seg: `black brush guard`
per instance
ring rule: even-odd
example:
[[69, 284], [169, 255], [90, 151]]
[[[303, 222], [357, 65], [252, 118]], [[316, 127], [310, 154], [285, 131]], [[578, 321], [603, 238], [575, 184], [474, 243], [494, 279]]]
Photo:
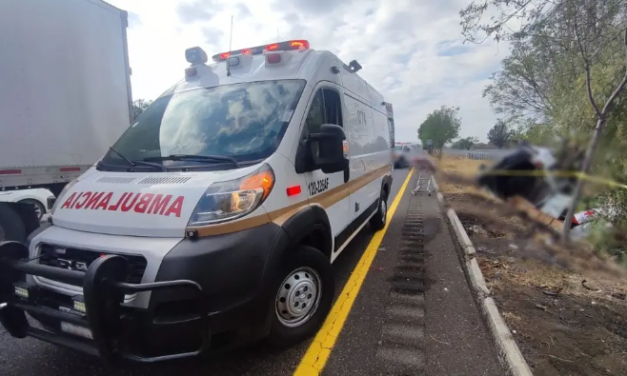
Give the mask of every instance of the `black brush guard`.
[[[128, 261], [123, 256], [109, 255], [96, 259], [84, 272], [41, 265], [35, 261], [28, 260], [28, 248], [19, 242], [0, 242], [0, 321], [7, 331], [15, 338], [24, 338], [28, 336], [100, 357], [109, 362], [124, 360], [145, 363], [150, 363], [199, 356], [204, 354], [209, 350], [210, 340], [206, 297], [200, 285], [191, 280], [179, 280], [140, 284], [131, 284], [125, 282], [129, 268]], [[151, 357], [145, 357], [126, 351], [115, 335], [122, 326], [122, 305], [125, 294], [129, 294], [166, 289], [190, 289], [195, 291], [199, 304], [199, 330], [202, 335], [202, 345], [196, 351]], [[42, 277], [62, 282], [82, 285], [86, 315], [82, 316], [43, 306], [15, 296], [15, 285], [25, 281], [25, 275]], [[91, 330], [92, 341], [77, 336], [55, 333], [30, 326], [26, 316], [26, 312], [39, 316], [85, 327]]]

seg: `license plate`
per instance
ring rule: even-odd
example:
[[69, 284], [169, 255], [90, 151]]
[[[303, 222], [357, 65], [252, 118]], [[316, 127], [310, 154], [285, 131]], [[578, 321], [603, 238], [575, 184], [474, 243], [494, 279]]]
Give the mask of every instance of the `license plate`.
[[89, 339], [93, 339], [92, 334], [90, 329], [80, 326], [69, 323], [63, 322], [61, 322], [61, 330], [66, 333], [85, 338]]

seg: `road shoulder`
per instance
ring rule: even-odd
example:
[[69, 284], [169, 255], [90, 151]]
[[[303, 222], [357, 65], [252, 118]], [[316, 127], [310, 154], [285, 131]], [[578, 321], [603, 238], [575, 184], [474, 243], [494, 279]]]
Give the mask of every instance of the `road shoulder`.
[[425, 318], [426, 340], [427, 374], [431, 376], [478, 375], [504, 375], [497, 357], [497, 352], [492, 342], [463, 270], [454, 240], [436, 199], [427, 199], [425, 203], [425, 219], [426, 278], [428, 282], [425, 298], [427, 309]]
[[359, 374], [364, 375], [476, 375], [501, 376], [503, 372], [470, 289], [466, 281], [449, 231], [435, 198], [422, 193], [412, 197], [411, 189], [415, 184], [415, 175], [402, 198], [398, 209], [390, 224], [345, 324], [326, 364], [323, 375]]

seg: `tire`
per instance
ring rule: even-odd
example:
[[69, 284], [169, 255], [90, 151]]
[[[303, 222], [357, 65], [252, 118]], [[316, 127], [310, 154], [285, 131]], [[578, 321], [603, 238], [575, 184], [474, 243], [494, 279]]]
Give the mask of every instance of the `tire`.
[[[310, 246], [301, 245], [285, 261], [281, 268], [281, 283], [275, 286], [276, 296], [273, 300], [272, 319], [270, 332], [267, 338], [268, 342], [277, 347], [288, 347], [299, 343], [315, 335], [324, 322], [332, 306], [335, 290], [335, 277], [329, 259], [320, 251]], [[306, 294], [308, 290], [310, 292], [315, 288], [315, 294]], [[297, 310], [293, 309], [296, 304], [300, 305]], [[308, 310], [307, 304], [314, 308]], [[290, 317], [296, 318], [290, 321]]]
[[383, 190], [380, 195], [380, 199], [378, 201], [378, 207], [377, 211], [374, 216], [370, 219], [369, 223], [371, 228], [375, 231], [380, 231], [385, 227], [387, 220], [388, 207], [387, 206], [387, 196]]
[[23, 242], [26, 238], [26, 231], [24, 223], [18, 213], [16, 212], [8, 205], [0, 203], [0, 242], [5, 241], [16, 241]]
[[401, 169], [404, 169], [406, 165], [406, 163], [405, 158], [401, 157], [400, 157], [398, 161], [398, 165], [399, 167], [397, 168]]
[[46, 213], [46, 207], [42, 203], [37, 200], [33, 199], [25, 199], [20, 201], [19, 202], [19, 203], [30, 204], [35, 206], [36, 210], [36, 215], [38, 220], [41, 221], [43, 217]]

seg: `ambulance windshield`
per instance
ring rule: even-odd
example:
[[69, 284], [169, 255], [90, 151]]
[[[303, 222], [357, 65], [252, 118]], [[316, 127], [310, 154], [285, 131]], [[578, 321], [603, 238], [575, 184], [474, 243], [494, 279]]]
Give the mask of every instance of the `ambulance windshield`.
[[[113, 147], [128, 160], [135, 161], [154, 160], [158, 157], [180, 154], [193, 155], [210, 155], [231, 157], [239, 162], [255, 161], [269, 157], [277, 148], [284, 134], [305, 84], [305, 80], [281, 80], [279, 81], [264, 81], [193, 90], [160, 97], [138, 117], [128, 130], [120, 137]], [[115, 153], [109, 152], [102, 161], [100, 169], [128, 167], [128, 162]], [[203, 165], [202, 160], [194, 161], [169, 160], [161, 162], [174, 170], [178, 167]], [[207, 168], [234, 168], [233, 164], [204, 163]]]

